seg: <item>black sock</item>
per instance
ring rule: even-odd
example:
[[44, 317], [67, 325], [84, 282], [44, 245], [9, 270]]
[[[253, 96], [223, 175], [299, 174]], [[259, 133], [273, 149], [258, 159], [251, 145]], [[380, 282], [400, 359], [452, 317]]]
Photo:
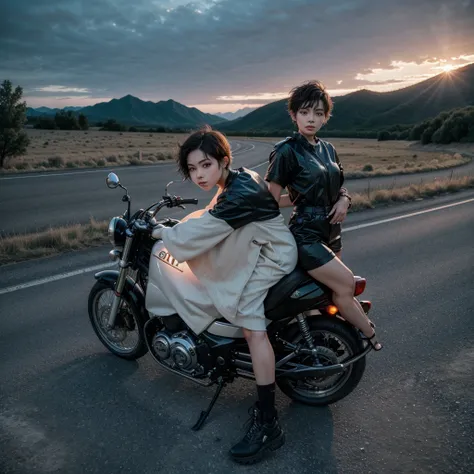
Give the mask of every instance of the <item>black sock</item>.
[[259, 407], [262, 413], [264, 421], [272, 420], [276, 414], [275, 403], [275, 382], [267, 385], [257, 385], [257, 389], [259, 401]]

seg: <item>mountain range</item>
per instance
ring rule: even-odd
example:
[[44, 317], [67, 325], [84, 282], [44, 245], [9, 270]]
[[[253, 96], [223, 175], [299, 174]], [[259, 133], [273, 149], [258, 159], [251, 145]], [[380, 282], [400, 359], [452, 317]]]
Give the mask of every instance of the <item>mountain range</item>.
[[242, 117], [255, 110], [256, 110], [256, 107], [245, 107], [234, 112], [216, 113], [215, 115], [226, 119], [227, 120], [233, 120]]
[[[465, 106], [474, 105], [474, 63], [447, 73], [443, 73], [408, 87], [393, 91], [381, 93], [367, 90], [359, 90], [346, 95], [333, 98], [334, 104], [332, 116], [324, 128], [325, 131], [379, 130], [397, 124], [414, 124], [437, 115], [443, 111]], [[219, 124], [218, 129], [227, 132], [259, 132], [284, 131], [293, 129], [293, 125], [287, 111], [287, 100], [283, 99], [263, 106], [243, 117], [229, 122]]]
[[[201, 126], [205, 124], [214, 125], [225, 120], [215, 115], [204, 113], [193, 107], [188, 107], [173, 100], [161, 101], [155, 103], [150, 101], [144, 101], [131, 95], [127, 95], [119, 99], [113, 99], [108, 102], [102, 102], [94, 105], [81, 108], [66, 108], [62, 110], [71, 110], [82, 113], [88, 118], [89, 122], [101, 122], [110, 119], [114, 119], [118, 122], [125, 125], [146, 126], [162, 126], [172, 128], [193, 128]], [[27, 116], [33, 117], [44, 116], [54, 116], [60, 109], [50, 109], [42, 107], [38, 109], [27, 108]]]
[[70, 106], [66, 107], [62, 108], [64, 109], [54, 108], [44, 107], [32, 108], [28, 107], [27, 110], [27, 116], [33, 117], [37, 117], [50, 115], [54, 115], [62, 110], [65, 111], [71, 111], [76, 112], [80, 111], [83, 107], [77, 107]]
[[[443, 73], [403, 89], [383, 93], [366, 90], [359, 90], [343, 96], [334, 97], [334, 109], [331, 118], [325, 126], [324, 131], [380, 130], [398, 124], [409, 125], [431, 118], [443, 111], [465, 106], [474, 105], [474, 63], [447, 73]], [[161, 126], [180, 129], [195, 128], [205, 124], [211, 125], [226, 133], [237, 133], [254, 132], [277, 133], [284, 132], [294, 129], [287, 111], [287, 100], [283, 99], [255, 109], [247, 108], [241, 109], [236, 112], [215, 115], [204, 113], [193, 107], [189, 107], [172, 100], [156, 102], [144, 101], [131, 95], [81, 108], [77, 107], [67, 107], [62, 110], [71, 110], [86, 115], [90, 123], [114, 119], [123, 125], [146, 126]], [[51, 116], [60, 110], [41, 107], [37, 109], [27, 108], [27, 115], [31, 117]]]

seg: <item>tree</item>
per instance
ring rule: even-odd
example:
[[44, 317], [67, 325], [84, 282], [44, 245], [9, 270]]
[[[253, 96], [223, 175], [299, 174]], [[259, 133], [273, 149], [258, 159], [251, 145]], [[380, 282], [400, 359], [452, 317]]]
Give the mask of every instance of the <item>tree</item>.
[[126, 127], [120, 124], [114, 119], [109, 119], [104, 123], [102, 128], [99, 130], [104, 131], [126, 131]]
[[391, 138], [390, 132], [386, 131], [388, 130], [382, 130], [384, 131], [380, 131], [377, 136], [377, 140], [380, 141], [390, 140]]
[[432, 136], [435, 130], [431, 127], [427, 127], [423, 132], [421, 136], [421, 143], [424, 145], [432, 142]]
[[22, 88], [18, 86], [13, 90], [11, 81], [5, 80], [0, 87], [0, 169], [5, 166], [7, 159], [26, 153], [27, 147], [29, 143], [29, 139], [23, 129], [26, 119], [26, 102], [20, 102], [23, 92]]
[[42, 116], [42, 117], [37, 118], [34, 127], [35, 129], [39, 129], [54, 130], [58, 128], [53, 117]]
[[413, 140], [417, 141], [420, 140], [422, 135], [425, 130], [429, 125], [429, 121], [425, 121], [423, 122], [415, 125], [411, 130], [409, 136], [409, 140]]
[[72, 111], [66, 111], [62, 110], [57, 112], [54, 119], [56, 124], [60, 130], [80, 130], [79, 124], [77, 118]]
[[89, 126], [87, 117], [82, 113], [80, 113], [78, 119], [78, 123], [81, 130], [88, 130]]

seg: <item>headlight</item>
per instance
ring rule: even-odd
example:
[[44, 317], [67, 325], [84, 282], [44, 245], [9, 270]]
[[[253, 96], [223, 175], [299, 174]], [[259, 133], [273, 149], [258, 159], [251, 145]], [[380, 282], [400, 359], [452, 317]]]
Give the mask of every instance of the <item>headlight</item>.
[[123, 248], [125, 241], [126, 235], [125, 237], [125, 232], [127, 227], [127, 223], [123, 218], [119, 217], [115, 217], [111, 219], [108, 228], [108, 237], [110, 242], [114, 247]]

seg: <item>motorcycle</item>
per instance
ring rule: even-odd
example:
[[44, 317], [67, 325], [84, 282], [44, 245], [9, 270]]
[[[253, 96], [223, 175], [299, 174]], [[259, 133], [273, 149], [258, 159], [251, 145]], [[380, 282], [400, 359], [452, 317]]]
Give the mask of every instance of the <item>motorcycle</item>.
[[[116, 174], [110, 173], [105, 181], [110, 189], [120, 187], [126, 192], [121, 201], [127, 202], [127, 210], [122, 216], [112, 217], [108, 229], [109, 239], [113, 247], [109, 255], [112, 260], [118, 262], [118, 270], [106, 270], [95, 274], [96, 282], [89, 293], [88, 304], [89, 318], [96, 335], [109, 351], [124, 359], [135, 360], [150, 352], [155, 361], [163, 368], [203, 386], [218, 385], [213, 398], [192, 429], [198, 430], [203, 426], [224, 386], [240, 377], [254, 379], [250, 354], [242, 330], [223, 319], [216, 318], [203, 332], [197, 334], [172, 310], [168, 316], [156, 316], [147, 305], [147, 301], [163, 298], [156, 283], [150, 280], [150, 260], [163, 272], [179, 270], [181, 265], [166, 250], [162, 241], [153, 237], [153, 230], [157, 225], [174, 226], [181, 221], [168, 217], [157, 219], [158, 213], [165, 207], [170, 209], [198, 203], [197, 199], [185, 199], [168, 193], [169, 183], [161, 200], [131, 215], [131, 198]], [[268, 336], [275, 353], [277, 386], [291, 399], [312, 406], [324, 406], [342, 399], [352, 392], [360, 381], [365, 370], [366, 356], [372, 348], [361, 336], [360, 332], [343, 319], [331, 299], [331, 291], [297, 266], [294, 271], [283, 278], [269, 291], [265, 301], [265, 312]], [[356, 276], [354, 296], [362, 295], [366, 286], [366, 279]], [[359, 301], [367, 314], [371, 307], [370, 301]]]

